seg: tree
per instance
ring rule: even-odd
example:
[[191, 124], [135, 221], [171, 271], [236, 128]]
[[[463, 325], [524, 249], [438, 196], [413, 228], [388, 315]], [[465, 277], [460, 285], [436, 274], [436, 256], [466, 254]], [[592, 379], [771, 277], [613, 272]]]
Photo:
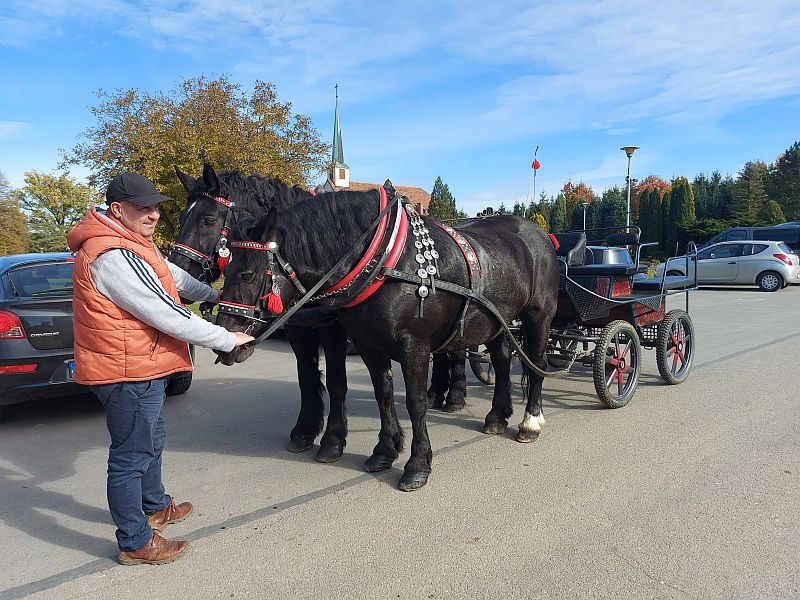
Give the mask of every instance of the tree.
[[670, 221], [676, 227], [685, 229], [691, 227], [694, 223], [696, 219], [696, 215], [693, 192], [692, 188], [686, 177], [680, 176], [673, 180], [671, 188], [671, 194]]
[[567, 180], [562, 189], [562, 193], [565, 199], [566, 209], [566, 215], [573, 216], [576, 207], [581, 205], [584, 201], [591, 204], [595, 198], [592, 188], [581, 182], [576, 185]]
[[751, 225], [757, 222], [759, 213], [767, 200], [765, 186], [767, 166], [762, 162], [747, 162], [740, 172], [737, 180], [733, 188], [733, 200], [731, 208], [733, 218], [744, 225]]
[[29, 233], [24, 214], [22, 213], [19, 202], [16, 196], [4, 174], [0, 171], [0, 256], [24, 253], [29, 250]]
[[552, 205], [548, 221], [551, 233], [564, 232], [566, 225], [566, 219], [567, 215], [566, 208], [566, 201], [563, 193], [559, 193]]
[[456, 203], [455, 199], [450, 192], [447, 184], [443, 184], [442, 178], [438, 176], [431, 193], [431, 201], [429, 207], [429, 215], [434, 218], [441, 221], [454, 221], [459, 219], [459, 212], [456, 207]]
[[70, 228], [80, 220], [92, 207], [101, 202], [101, 196], [91, 187], [77, 182], [65, 174], [57, 176], [33, 171], [25, 174], [26, 185], [17, 192], [22, 207], [27, 214], [28, 227], [31, 233], [31, 249], [36, 252], [63, 251], [67, 250], [66, 235]]
[[639, 194], [639, 210], [637, 223], [641, 231], [641, 236], [640, 241], [644, 242], [648, 241], [649, 231], [649, 224], [651, 216], [651, 190], [647, 189]]
[[662, 249], [666, 252], [670, 252], [671, 240], [670, 234], [671, 228], [670, 217], [671, 191], [668, 191], [663, 194], [661, 202], [661, 236], [660, 240], [662, 245]]
[[769, 198], [776, 201], [780, 204], [786, 218], [790, 220], [800, 220], [800, 142], [796, 142], [777, 158], [774, 168], [770, 171], [767, 181], [767, 190]]
[[535, 223], [545, 231], [549, 230], [548, 229], [548, 224], [546, 219], [544, 215], [538, 212], [534, 212], [531, 218], [531, 220]]
[[211, 80], [203, 76], [185, 79], [172, 91], [149, 93], [132, 89], [98, 93], [99, 105], [90, 109], [98, 123], [82, 132], [84, 140], [64, 155], [65, 164], [83, 164], [91, 170], [90, 185], [101, 188], [122, 171], [135, 171], [152, 180], [161, 193], [173, 199], [161, 204], [162, 216], [158, 234], [161, 241], [172, 240], [177, 232], [177, 217], [183, 206], [185, 193], [175, 174], [176, 165], [184, 172], [199, 174], [205, 161], [220, 169], [235, 169], [247, 174], [255, 173], [277, 177], [289, 185], [306, 185], [310, 176], [324, 170], [329, 147], [323, 143], [307, 117], [292, 113], [290, 102], [280, 102], [272, 84], [256, 81], [249, 95], [223, 75]]
[[786, 218], [778, 202], [774, 200], [770, 200], [764, 204], [759, 212], [758, 217], [759, 225], [767, 226], [779, 224], [785, 222]]

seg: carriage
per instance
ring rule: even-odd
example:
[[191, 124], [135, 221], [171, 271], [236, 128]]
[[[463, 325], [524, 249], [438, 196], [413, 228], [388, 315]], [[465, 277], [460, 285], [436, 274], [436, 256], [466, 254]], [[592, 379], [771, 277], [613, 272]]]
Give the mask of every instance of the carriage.
[[[696, 288], [696, 278], [666, 275], [655, 279], [646, 278], [647, 266], [640, 263], [642, 250], [657, 243], [640, 243], [639, 227], [622, 227], [553, 234], [552, 238], [559, 258], [560, 274], [558, 308], [550, 330], [547, 349], [547, 361], [551, 368], [569, 370], [576, 362], [592, 369], [595, 389], [600, 400], [611, 409], [626, 405], [634, 394], [640, 374], [644, 348], [655, 349], [659, 373], [667, 384], [679, 384], [687, 378], [693, 362], [695, 344], [693, 324], [688, 313], [688, 292]], [[474, 348], [467, 353], [473, 373], [484, 383], [494, 383], [491, 364], [486, 354]], [[666, 310], [666, 298], [674, 294], [685, 294], [685, 309]], [[522, 331], [512, 323], [510, 329], [518, 340]], [[691, 241], [684, 260], [697, 251]]]

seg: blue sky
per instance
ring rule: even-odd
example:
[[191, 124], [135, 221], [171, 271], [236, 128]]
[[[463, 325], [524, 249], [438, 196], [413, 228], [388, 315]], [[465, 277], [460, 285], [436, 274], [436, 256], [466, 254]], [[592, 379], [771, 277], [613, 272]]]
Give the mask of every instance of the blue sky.
[[[630, 0], [488, 2], [466, 1], [374, 3], [327, 0], [136, 2], [129, 0], [5, 0], [0, 7], [0, 70], [0, 169], [14, 186], [22, 185], [24, 171], [55, 172], [62, 148], [71, 148], [93, 120], [89, 108], [97, 104], [96, 91], [135, 87], [151, 91], [172, 89], [182, 77], [227, 75], [247, 88], [257, 79], [275, 83], [280, 99], [292, 102], [294, 111], [311, 117], [322, 138], [331, 143], [335, 86], [338, 82], [345, 157], [353, 180], [420, 186], [430, 191], [438, 175], [448, 184], [459, 206], [472, 214], [488, 205], [508, 205], [531, 198], [533, 151], [539, 145], [536, 191], [555, 195], [566, 180], [586, 182], [597, 191], [624, 184], [627, 161], [621, 145], [641, 146], [631, 161], [631, 177], [693, 175], [714, 170], [734, 174], [749, 160], [773, 160], [800, 137], [800, 11], [795, 0], [715, 0], [650, 3]], [[71, 171], [79, 179], [87, 174], [78, 169]]]

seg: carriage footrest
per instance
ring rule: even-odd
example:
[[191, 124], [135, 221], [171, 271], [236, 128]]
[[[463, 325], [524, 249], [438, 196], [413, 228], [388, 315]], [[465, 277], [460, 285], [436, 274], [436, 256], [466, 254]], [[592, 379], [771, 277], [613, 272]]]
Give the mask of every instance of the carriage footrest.
[[[679, 290], [693, 288], [695, 284], [694, 278], [679, 275], [675, 276], [666, 276], [664, 283], [664, 290]], [[633, 284], [633, 291], [658, 293], [661, 289], [662, 280], [658, 277], [653, 279], [634, 279]]]

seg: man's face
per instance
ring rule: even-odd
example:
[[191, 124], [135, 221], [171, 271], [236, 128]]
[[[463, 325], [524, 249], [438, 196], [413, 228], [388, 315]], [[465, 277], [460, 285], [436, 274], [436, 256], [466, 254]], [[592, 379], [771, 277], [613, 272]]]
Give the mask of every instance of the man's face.
[[142, 207], [127, 201], [111, 202], [109, 210], [113, 216], [120, 220], [125, 227], [149, 240], [154, 234], [156, 225], [160, 217], [160, 213], [157, 205], [146, 207]]

